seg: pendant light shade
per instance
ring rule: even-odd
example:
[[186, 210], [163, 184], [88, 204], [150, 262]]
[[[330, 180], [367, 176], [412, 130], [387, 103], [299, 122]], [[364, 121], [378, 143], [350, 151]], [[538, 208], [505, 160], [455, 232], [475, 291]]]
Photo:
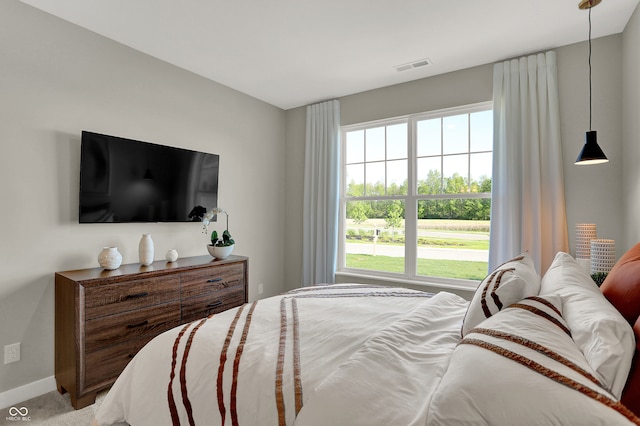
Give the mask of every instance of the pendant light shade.
[[589, 32], [588, 36], [589, 46], [589, 58], [588, 62], [589, 68], [589, 131], [586, 132], [585, 139], [585, 143], [575, 162], [576, 165], [588, 165], [608, 162], [607, 157], [597, 143], [597, 132], [592, 130], [591, 131], [592, 109], [592, 102], [591, 63], [591, 8], [599, 4], [602, 0], [582, 0], [579, 4], [580, 9], [589, 9]]
[[579, 8], [583, 10], [592, 8], [601, 3], [601, 0], [581, 0], [579, 4]]
[[585, 143], [583, 147], [576, 160], [575, 164], [580, 165], [586, 165], [603, 163], [608, 162], [608, 160], [604, 153], [597, 143], [597, 131], [587, 131], [585, 137]]

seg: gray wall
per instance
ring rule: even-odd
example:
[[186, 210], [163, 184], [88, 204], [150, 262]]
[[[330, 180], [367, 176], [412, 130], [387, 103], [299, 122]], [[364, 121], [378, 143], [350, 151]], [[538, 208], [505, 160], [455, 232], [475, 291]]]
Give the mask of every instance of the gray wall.
[[[622, 35], [614, 35], [593, 41], [593, 94], [594, 112], [593, 129], [598, 131], [599, 142], [611, 161], [607, 164], [582, 167], [573, 164], [584, 142], [584, 135], [589, 126], [588, 93], [587, 43], [580, 43], [555, 49], [557, 53], [565, 179], [565, 187], [570, 243], [574, 248], [575, 223], [592, 222], [598, 224], [599, 237], [615, 239], [619, 243], [618, 254], [630, 243], [624, 241], [625, 231], [621, 225], [623, 216], [622, 171]], [[468, 69], [348, 96], [341, 98], [341, 121], [345, 125], [491, 100], [493, 63]], [[304, 163], [304, 124], [305, 116], [303, 108], [287, 111], [287, 194], [292, 194], [286, 213], [286, 223], [296, 227], [296, 232], [288, 233], [285, 255], [287, 259], [286, 285], [289, 289], [299, 285], [301, 270], [302, 191], [303, 171], [298, 165]]]
[[97, 256], [103, 246], [118, 245], [125, 263], [138, 263], [137, 246], [142, 233], [150, 232], [155, 242], [156, 259], [163, 259], [168, 248], [176, 248], [181, 256], [205, 255], [208, 236], [201, 233], [201, 224], [78, 224], [78, 207], [80, 131], [88, 130], [219, 154], [221, 158], [219, 205], [228, 209], [230, 230], [237, 243], [235, 252], [249, 257], [249, 295], [251, 300], [258, 298], [257, 283], [264, 283], [264, 297], [283, 291], [283, 242], [278, 236], [284, 233], [285, 112], [280, 109], [145, 55], [51, 16], [15, 0], [2, 0], [0, 4], [0, 173], [2, 206], [0, 210], [0, 346], [22, 341], [22, 361], [0, 367], [0, 393], [53, 375], [54, 271], [97, 267]]
[[[623, 146], [623, 180], [622, 184], [624, 205], [624, 245], [628, 248], [640, 242], [640, 112], [640, 5], [627, 25], [623, 34]], [[619, 249], [617, 253], [622, 253]]]
[[622, 184], [622, 35], [615, 35], [594, 40], [592, 48], [593, 114], [592, 128], [598, 132], [598, 142], [609, 159], [609, 163], [587, 166], [575, 166], [574, 162], [584, 142], [585, 132], [589, 130], [588, 46], [585, 42], [558, 49], [558, 72], [560, 99], [561, 132], [563, 149], [567, 218], [571, 249], [575, 250], [575, 223], [596, 223], [599, 238], [607, 238], [616, 240], [618, 256], [624, 252], [622, 217], [623, 209]]

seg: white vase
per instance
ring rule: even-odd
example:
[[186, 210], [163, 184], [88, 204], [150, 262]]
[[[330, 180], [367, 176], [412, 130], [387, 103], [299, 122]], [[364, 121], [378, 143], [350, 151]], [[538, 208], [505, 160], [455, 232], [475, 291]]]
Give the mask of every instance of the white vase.
[[118, 251], [117, 247], [104, 247], [98, 256], [98, 261], [101, 267], [107, 270], [113, 270], [119, 268], [122, 262], [122, 256]]
[[178, 254], [177, 250], [173, 249], [168, 250], [165, 257], [168, 262], [175, 262], [178, 258]]
[[147, 266], [154, 262], [154, 246], [153, 241], [150, 234], [143, 234], [139, 244], [139, 261], [143, 266]]

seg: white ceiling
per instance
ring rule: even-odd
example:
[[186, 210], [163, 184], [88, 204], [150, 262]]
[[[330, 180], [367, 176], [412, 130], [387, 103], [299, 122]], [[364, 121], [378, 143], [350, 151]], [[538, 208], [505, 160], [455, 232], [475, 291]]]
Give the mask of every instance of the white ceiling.
[[[26, 3], [128, 46], [284, 109], [515, 57], [586, 40], [588, 35], [588, 12], [578, 9], [578, 0], [316, 0], [20, 0]], [[605, 0], [592, 10], [592, 38], [621, 33], [640, 0]], [[424, 59], [429, 58], [431, 65], [399, 72], [394, 67]]]

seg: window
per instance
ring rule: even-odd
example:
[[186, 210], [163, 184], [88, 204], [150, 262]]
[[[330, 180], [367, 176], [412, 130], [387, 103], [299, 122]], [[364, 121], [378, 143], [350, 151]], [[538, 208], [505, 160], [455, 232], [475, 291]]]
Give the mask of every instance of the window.
[[445, 283], [474, 285], [487, 274], [490, 217], [493, 128], [492, 104], [488, 102], [469, 106], [350, 126], [342, 127], [343, 155], [343, 177], [340, 201], [341, 222], [338, 270]]

